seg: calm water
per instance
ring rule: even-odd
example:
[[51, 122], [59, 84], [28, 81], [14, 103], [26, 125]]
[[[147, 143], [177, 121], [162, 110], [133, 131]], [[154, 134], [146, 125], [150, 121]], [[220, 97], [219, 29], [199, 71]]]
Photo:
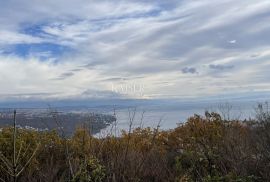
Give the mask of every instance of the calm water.
[[150, 106], [144, 107], [128, 108], [115, 110], [115, 112], [111, 111], [110, 114], [116, 114], [117, 122], [109, 126], [101, 131], [97, 136], [101, 137], [108, 135], [108, 134], [119, 135], [122, 129], [128, 131], [130, 127], [130, 125], [132, 129], [139, 127], [149, 127], [156, 128], [159, 124], [161, 129], [166, 130], [175, 128], [180, 123], [184, 122], [191, 116], [195, 114], [204, 115], [206, 110], [211, 111], [219, 112], [219, 113], [223, 112], [227, 116], [228, 116], [232, 119], [237, 119], [254, 118], [255, 114], [255, 109], [256, 103], [252, 102], [245, 102], [247, 103], [219, 104], [194, 104], [182, 106]]

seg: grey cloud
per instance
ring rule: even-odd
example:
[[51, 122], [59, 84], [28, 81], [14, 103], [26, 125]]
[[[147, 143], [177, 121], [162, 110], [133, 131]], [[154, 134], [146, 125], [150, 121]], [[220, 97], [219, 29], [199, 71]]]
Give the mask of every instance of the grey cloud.
[[77, 68], [75, 69], [69, 70], [72, 72], [78, 72], [84, 70], [82, 69]]
[[260, 54], [253, 54], [249, 56], [252, 58], [256, 58], [260, 56]]
[[196, 68], [188, 67], [186, 67], [182, 69], [182, 73], [187, 74], [188, 73], [193, 74], [197, 73], [197, 72]]
[[210, 64], [209, 67], [210, 69], [219, 70], [231, 69], [235, 67], [232, 65], [228, 65], [214, 64]]
[[128, 76], [125, 76], [121, 77], [113, 77], [100, 80], [103, 81], [126, 81], [136, 79], [141, 79], [145, 77], [143, 76], [130, 76], [126, 77]]
[[101, 81], [125, 81], [126, 79], [127, 78], [118, 77], [115, 77], [111, 78], [104, 79]]
[[58, 77], [53, 79], [54, 80], [63, 80], [68, 78], [74, 75], [74, 73], [72, 72], [67, 72], [62, 74]]
[[103, 65], [104, 65], [108, 62], [106, 61], [98, 60], [100, 61], [88, 61], [90, 62], [86, 64], [81, 66], [83, 68], [89, 69], [93, 69], [98, 66]]
[[66, 72], [68, 73], [64, 73], [60, 76], [63, 77], [69, 77], [74, 75], [74, 73], [70, 72]]

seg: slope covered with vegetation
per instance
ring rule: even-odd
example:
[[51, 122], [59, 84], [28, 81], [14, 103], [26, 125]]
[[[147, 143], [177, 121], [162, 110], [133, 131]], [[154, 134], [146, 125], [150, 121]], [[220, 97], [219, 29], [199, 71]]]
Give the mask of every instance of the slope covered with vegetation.
[[172, 130], [162, 131], [158, 128], [138, 128], [130, 132], [124, 131], [120, 137], [110, 136], [99, 139], [92, 136], [87, 127], [78, 127], [74, 134], [71, 138], [67, 138], [55, 131], [49, 131], [39, 132], [25, 129], [3, 128], [0, 133], [0, 181], [70, 181], [74, 182], [129, 181], [268, 181], [270, 177], [270, 115], [263, 107], [259, 105], [257, 119], [241, 121], [225, 119], [216, 113], [207, 113], [203, 116], [195, 115], [191, 117], [183, 124]]

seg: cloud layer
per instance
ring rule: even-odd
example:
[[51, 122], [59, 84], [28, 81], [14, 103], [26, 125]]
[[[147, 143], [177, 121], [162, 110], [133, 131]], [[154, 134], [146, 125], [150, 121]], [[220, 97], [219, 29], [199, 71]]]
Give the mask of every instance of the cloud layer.
[[[241, 0], [237, 1], [229, 0], [212, 1], [208, 0], [192, 1], [185, 0], [179, 1], [123, 1], [107, 0], [103, 1], [75, 0], [66, 1], [62, 0], [55, 1], [51, 0], [44, 1], [28, 0], [10, 0], [1, 3], [0, 10], [0, 99], [10, 98], [12, 94], [21, 97], [30, 97], [36, 94], [40, 97], [66, 98], [71, 96], [84, 97], [86, 92], [89, 97], [95, 97], [99, 94], [106, 97], [155, 98], [211, 97], [212, 95], [270, 91], [269, 77], [270, 61], [270, 39], [269, 35], [270, 29], [270, 2], [266, 0]], [[112, 85], [119, 88], [129, 88], [130, 93], [113, 93]], [[136, 94], [132, 87], [143, 86], [143, 94]]]

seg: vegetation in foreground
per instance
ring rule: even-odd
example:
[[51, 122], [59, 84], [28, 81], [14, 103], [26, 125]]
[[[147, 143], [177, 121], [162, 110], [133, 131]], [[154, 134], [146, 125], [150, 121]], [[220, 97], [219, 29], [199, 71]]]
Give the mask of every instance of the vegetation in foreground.
[[227, 119], [216, 113], [210, 113], [206, 112], [205, 116], [195, 115], [189, 118], [187, 122], [170, 131], [160, 131], [158, 127], [154, 129], [148, 128], [138, 128], [131, 132], [123, 132], [121, 137], [108, 136], [101, 139], [93, 138], [86, 127], [79, 127], [71, 138], [66, 138], [55, 131], [48, 131], [40, 132], [23, 129], [5, 128], [0, 131], [0, 181], [32, 181], [49, 182], [60, 181], [83, 182], [95, 182], [110, 181], [114, 182], [137, 181], [233, 181], [269, 181], [270, 177], [270, 114], [264, 106], [260, 105], [257, 110], [258, 114], [256, 119], [243, 121]]

